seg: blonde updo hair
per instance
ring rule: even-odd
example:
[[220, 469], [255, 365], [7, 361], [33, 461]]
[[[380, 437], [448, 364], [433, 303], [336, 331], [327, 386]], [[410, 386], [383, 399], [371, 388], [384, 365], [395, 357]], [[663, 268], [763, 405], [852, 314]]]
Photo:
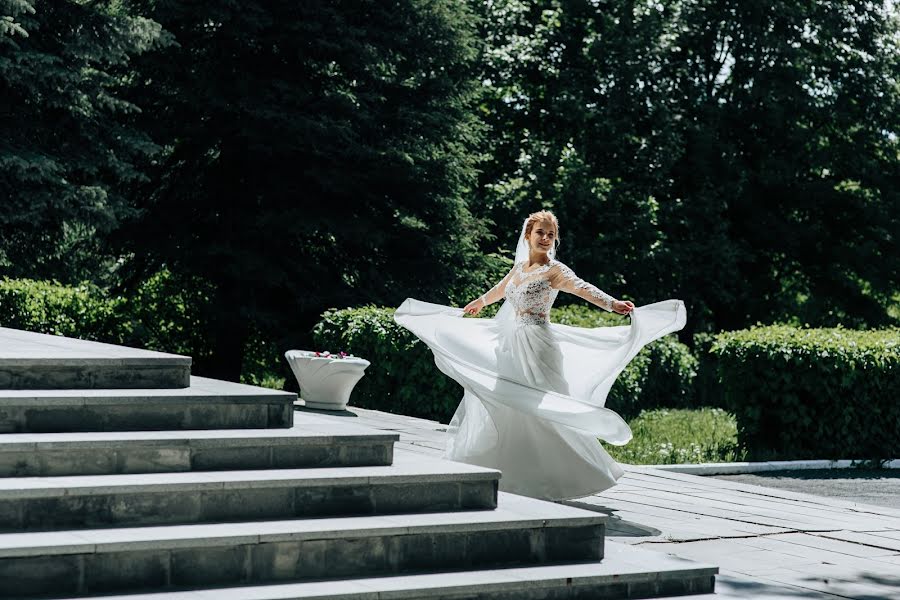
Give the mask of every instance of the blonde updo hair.
[[556, 235], [554, 243], [557, 247], [559, 244], [559, 227], [557, 217], [551, 212], [546, 209], [530, 214], [527, 220], [524, 236], [527, 241], [535, 224], [543, 221], [547, 221], [551, 222], [556, 230]]

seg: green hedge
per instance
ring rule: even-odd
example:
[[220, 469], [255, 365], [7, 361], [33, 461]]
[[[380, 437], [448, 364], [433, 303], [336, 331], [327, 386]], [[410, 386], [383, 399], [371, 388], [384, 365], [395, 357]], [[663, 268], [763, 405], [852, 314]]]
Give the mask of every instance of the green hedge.
[[710, 333], [696, 333], [693, 337], [693, 353], [698, 361], [697, 375], [694, 381], [694, 399], [696, 406], [711, 407], [724, 407], [724, 402], [722, 395], [722, 388], [719, 380], [716, 356], [711, 350], [716, 340], [716, 334]]
[[[369, 306], [353, 309], [330, 310], [323, 314], [313, 333], [315, 348], [334, 352], [345, 351], [369, 359], [372, 364], [354, 391], [351, 402], [358, 406], [448, 422], [462, 395], [462, 388], [440, 372], [434, 364], [431, 352], [410, 333], [393, 322], [394, 309]], [[696, 373], [696, 361], [687, 348], [672, 336], [667, 336], [644, 349], [618, 378], [609, 395], [607, 406], [627, 417], [636, 415], [644, 408], [662, 406], [672, 407], [689, 406], [692, 400], [692, 380]], [[589, 307], [573, 305], [555, 308], [551, 314], [555, 322], [579, 326], [595, 326], [627, 323], [627, 319]]]
[[113, 343], [123, 343], [131, 337], [128, 325], [123, 320], [124, 299], [109, 297], [97, 288], [88, 285], [66, 286], [52, 282], [4, 278], [0, 283], [0, 326], [56, 335]]
[[783, 325], [775, 325], [719, 334], [713, 346], [725, 407], [737, 415], [741, 440], [755, 460], [777, 457], [783, 459], [825, 458], [870, 459], [897, 458], [900, 453], [900, 329], [861, 331], [841, 329], [804, 329]]
[[53, 282], [6, 278], [0, 282], [0, 326], [56, 335], [134, 346], [155, 350], [190, 355], [196, 359], [211, 355], [212, 349], [204, 339], [201, 317], [204, 300], [202, 286], [175, 280], [166, 270], [149, 277], [130, 297], [111, 295], [93, 285], [68, 286]]

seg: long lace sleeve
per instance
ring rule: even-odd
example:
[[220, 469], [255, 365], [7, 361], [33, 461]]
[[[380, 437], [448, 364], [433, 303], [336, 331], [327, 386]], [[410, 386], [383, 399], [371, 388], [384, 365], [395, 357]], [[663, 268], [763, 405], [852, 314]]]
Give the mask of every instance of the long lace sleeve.
[[549, 279], [552, 287], [578, 296], [610, 312], [613, 310], [613, 304], [616, 300], [595, 286], [583, 280], [576, 275], [573, 270], [568, 267], [563, 263], [557, 262], [549, 272]]
[[482, 303], [485, 306], [489, 305], [502, 299], [504, 296], [507, 284], [512, 277], [514, 272], [517, 269], [515, 264], [508, 274], [499, 282], [487, 292], [480, 297], [479, 299]]

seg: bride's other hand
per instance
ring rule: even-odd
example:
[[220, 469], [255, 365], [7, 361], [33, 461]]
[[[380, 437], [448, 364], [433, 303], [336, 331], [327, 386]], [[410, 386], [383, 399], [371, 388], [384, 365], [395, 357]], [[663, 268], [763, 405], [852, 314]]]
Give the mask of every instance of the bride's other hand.
[[480, 299], [476, 299], [468, 304], [464, 309], [464, 312], [468, 314], [473, 316], [477, 316], [484, 306]]
[[613, 311], [619, 314], [626, 315], [630, 313], [634, 309], [635, 305], [630, 301], [617, 301], [619, 300], [613, 302], [613, 306], [612, 307]]

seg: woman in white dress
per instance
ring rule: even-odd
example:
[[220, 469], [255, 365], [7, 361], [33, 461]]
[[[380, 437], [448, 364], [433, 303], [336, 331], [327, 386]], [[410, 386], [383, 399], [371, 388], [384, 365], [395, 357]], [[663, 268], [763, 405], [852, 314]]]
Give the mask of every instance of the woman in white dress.
[[[546, 210], [530, 215], [523, 225], [513, 268], [495, 287], [462, 309], [407, 299], [395, 313], [395, 321], [412, 332], [432, 349], [437, 367], [464, 387], [464, 396], [450, 423], [446, 459], [501, 469], [500, 490], [554, 501], [582, 497], [610, 488], [624, 472], [597, 441], [598, 437], [614, 445], [625, 445], [631, 438], [630, 428], [618, 414], [604, 407], [606, 397], [616, 377], [645, 344], [685, 326], [686, 312], [681, 300], [669, 300], [639, 307], [630, 302], [617, 300], [576, 276], [572, 270], [554, 258], [559, 233], [556, 217]], [[632, 316], [630, 326], [582, 328], [549, 323], [549, 311], [560, 290], [577, 295], [605, 310]], [[493, 319], [463, 319], [464, 314], [477, 315], [484, 307], [505, 298], [505, 303]]]

